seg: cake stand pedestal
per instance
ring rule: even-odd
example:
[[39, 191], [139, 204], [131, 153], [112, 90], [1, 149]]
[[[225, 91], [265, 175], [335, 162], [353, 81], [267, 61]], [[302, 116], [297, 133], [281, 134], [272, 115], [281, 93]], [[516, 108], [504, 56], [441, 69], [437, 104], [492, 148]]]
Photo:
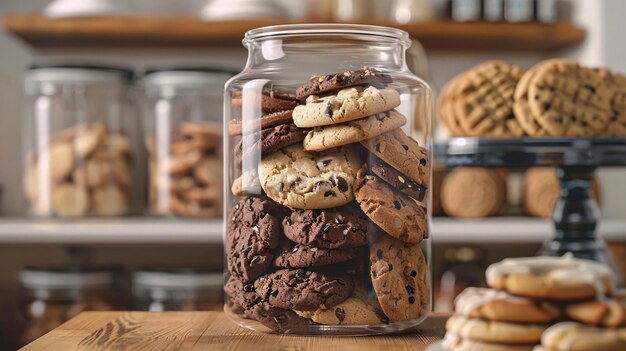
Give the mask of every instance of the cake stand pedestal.
[[435, 162], [448, 168], [465, 167], [474, 167], [520, 169], [541, 166], [556, 168], [556, 175], [560, 181], [561, 191], [553, 212], [552, 219], [555, 229], [555, 235], [544, 243], [543, 254], [549, 256], [561, 256], [569, 251], [576, 257], [590, 259], [608, 264], [617, 272], [615, 264], [607, 250], [605, 242], [596, 235], [596, 228], [600, 215], [597, 204], [591, 194], [591, 183], [596, 167], [626, 167], [626, 138], [527, 138], [505, 139], [487, 139], [467, 137], [450, 138], [447, 142], [434, 145]]

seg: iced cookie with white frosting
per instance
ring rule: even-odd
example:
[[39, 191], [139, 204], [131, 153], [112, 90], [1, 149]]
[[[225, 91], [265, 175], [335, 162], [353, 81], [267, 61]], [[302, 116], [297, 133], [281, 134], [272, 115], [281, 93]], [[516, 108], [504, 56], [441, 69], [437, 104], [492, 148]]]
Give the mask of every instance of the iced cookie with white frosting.
[[541, 338], [541, 345], [534, 350], [538, 351], [621, 351], [626, 350], [626, 329], [607, 329], [588, 326], [572, 322], [564, 322], [555, 325], [546, 330]]
[[489, 267], [486, 272], [487, 282], [491, 288], [515, 295], [533, 298], [563, 301], [571, 301], [587, 299], [602, 299], [612, 293], [616, 287], [610, 267], [597, 262], [575, 258], [569, 254], [562, 257], [544, 257], [514, 258], [506, 259]]

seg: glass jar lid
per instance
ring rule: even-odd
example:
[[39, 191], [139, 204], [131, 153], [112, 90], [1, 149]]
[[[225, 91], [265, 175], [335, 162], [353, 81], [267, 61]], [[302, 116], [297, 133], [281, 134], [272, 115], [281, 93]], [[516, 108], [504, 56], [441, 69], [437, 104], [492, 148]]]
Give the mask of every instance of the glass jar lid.
[[129, 84], [133, 81], [135, 76], [133, 70], [123, 67], [93, 64], [52, 63], [44, 63], [42, 64], [34, 64], [29, 67], [26, 76], [26, 83], [42, 83], [46, 82], [63, 83], [114, 83]]
[[226, 69], [206, 67], [182, 67], [166, 67], [150, 68], [145, 71], [144, 78], [144, 84], [147, 86], [177, 86], [181, 87], [186, 86], [217, 86], [222, 87], [226, 81], [237, 73]]
[[19, 274], [19, 281], [25, 288], [34, 289], [78, 289], [99, 286], [113, 285], [120, 270], [112, 268], [45, 268], [29, 267], [23, 269]]
[[183, 268], [179, 269], [169, 269], [147, 268], [135, 272], [133, 276], [133, 284], [134, 288], [142, 290], [162, 289], [165, 290], [175, 290], [179, 289], [184, 290], [219, 289], [223, 288], [223, 274], [220, 272]]
[[286, 25], [268, 26], [247, 31], [243, 40], [244, 45], [257, 39], [276, 38], [283, 36], [290, 36], [329, 35], [353, 35], [377, 37], [383, 39], [393, 39], [401, 41], [407, 48], [411, 43], [408, 33], [399, 29], [381, 26], [353, 24], [290, 24]]

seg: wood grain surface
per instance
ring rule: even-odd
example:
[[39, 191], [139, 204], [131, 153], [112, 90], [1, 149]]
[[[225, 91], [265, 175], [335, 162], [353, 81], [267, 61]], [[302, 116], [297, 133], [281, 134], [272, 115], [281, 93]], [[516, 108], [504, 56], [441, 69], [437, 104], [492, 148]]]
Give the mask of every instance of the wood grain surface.
[[362, 351], [385, 350], [394, 351], [399, 350], [424, 351], [428, 345], [443, 337], [445, 317], [440, 315], [431, 317], [420, 326], [419, 330], [397, 335], [362, 337], [328, 336], [298, 336], [267, 334], [255, 332], [239, 327], [227, 318], [223, 312], [170, 312], [160, 313], [138, 312], [84, 312], [21, 350], [43, 350], [58, 351], [81, 350], [202, 350], [257, 351], [275, 350], [294, 351], [323, 351], [346, 350]]
[[[20, 38], [35, 48], [75, 46], [130, 46], [134, 47], [157, 46], [183, 46], [196, 47], [202, 45], [240, 45], [245, 32], [251, 29], [265, 26], [296, 23], [284, 20], [239, 20], [215, 22], [205, 22], [196, 17], [176, 15], [142, 16], [116, 16], [104, 17], [51, 19], [36, 13], [10, 13], [3, 16], [2, 20], [5, 30]], [[367, 24], [390, 26], [402, 29], [421, 42], [426, 49], [453, 50], [482, 50], [545, 51], [559, 50], [580, 44], [585, 39], [585, 30], [570, 23], [543, 24], [539, 23], [500, 23], [480, 22], [462, 23], [440, 20], [402, 25], [396, 23], [371, 21]]]

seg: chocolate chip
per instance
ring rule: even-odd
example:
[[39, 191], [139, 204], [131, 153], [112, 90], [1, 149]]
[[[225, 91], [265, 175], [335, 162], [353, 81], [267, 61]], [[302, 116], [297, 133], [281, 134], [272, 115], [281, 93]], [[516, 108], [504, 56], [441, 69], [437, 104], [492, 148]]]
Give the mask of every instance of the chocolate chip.
[[414, 270], [413, 269], [410, 273], [411, 277], [415, 277], [417, 276], [417, 272]]
[[254, 285], [253, 283], [249, 283], [249, 284], [244, 285], [244, 291], [247, 292], [255, 292]]
[[260, 256], [255, 256], [251, 259], [250, 263], [253, 264], [258, 262], [262, 259], [261, 258]]
[[402, 146], [405, 150], [406, 151], [410, 150], [409, 149], [408, 145], [402, 144]]
[[395, 208], [398, 210], [400, 210], [402, 207], [401, 203], [399, 201], [395, 200], [393, 203]]
[[291, 251], [293, 253], [297, 252], [298, 251], [300, 246], [296, 244]]
[[241, 248], [241, 253], [245, 255], [247, 255], [247, 254], [252, 248], [252, 246], [248, 246], [244, 247], [242, 250]]
[[333, 106], [331, 101], [328, 101], [327, 104], [325, 112], [327, 115], [332, 117], [333, 115]]
[[282, 192], [284, 188], [284, 184], [281, 182], [276, 185], [276, 189], [278, 192]]
[[328, 159], [330, 160], [322, 160], [321, 162], [325, 168], [326, 167], [331, 163], [332, 163], [332, 159]]
[[377, 250], [377, 255], [378, 259], [382, 259], [383, 257], [383, 253], [381, 249]]
[[405, 288], [409, 294], [413, 295], [415, 292], [415, 291], [411, 286], [407, 285], [406, 287], [405, 285]]
[[328, 232], [331, 226], [330, 223], [327, 223], [323, 226], [322, 231], [323, 232]]
[[290, 218], [287, 218], [286, 223], [289, 227], [290, 225], [291, 227], [292, 223]]
[[340, 322], [342, 322], [345, 318], [345, 311], [341, 308], [336, 308], [335, 310], [335, 314], [339, 321]]
[[299, 276], [301, 278], [307, 278], [310, 274], [310, 272], [301, 270], [297, 270], [299, 271], [296, 271], [297, 276]]
[[263, 301], [263, 299], [259, 296], [257, 296], [252, 302], [252, 304], [257, 304]]
[[349, 188], [348, 183], [344, 178], [340, 177], [338, 177], [337, 180], [337, 185], [338, 189], [342, 192], [346, 192]]
[[276, 290], [272, 290], [270, 293], [271, 296], [276, 297], [278, 295], [278, 291]]
[[419, 162], [420, 162], [420, 165], [425, 166], [427, 162], [428, 161], [424, 158], [421, 158]]
[[375, 145], [375, 148], [378, 153], [381, 153], [381, 147], [380, 143], [379, 143]]
[[410, 304], [414, 304], [415, 302], [415, 297], [411, 296], [408, 300]]
[[394, 267], [393, 264], [389, 263], [388, 266], [388, 268], [389, 272], [393, 271]]
[[316, 191], [320, 189], [322, 187], [329, 187], [329, 183], [326, 181], [317, 181], [314, 187], [314, 191]]
[[324, 197], [336, 196], [336, 193], [333, 191], [327, 191], [326, 193], [325, 191]]
[[338, 218], [335, 218], [334, 221], [335, 224], [342, 224], [342, 220]]
[[358, 225], [353, 225], [351, 228], [352, 232], [355, 232], [361, 229], [362, 228]]

